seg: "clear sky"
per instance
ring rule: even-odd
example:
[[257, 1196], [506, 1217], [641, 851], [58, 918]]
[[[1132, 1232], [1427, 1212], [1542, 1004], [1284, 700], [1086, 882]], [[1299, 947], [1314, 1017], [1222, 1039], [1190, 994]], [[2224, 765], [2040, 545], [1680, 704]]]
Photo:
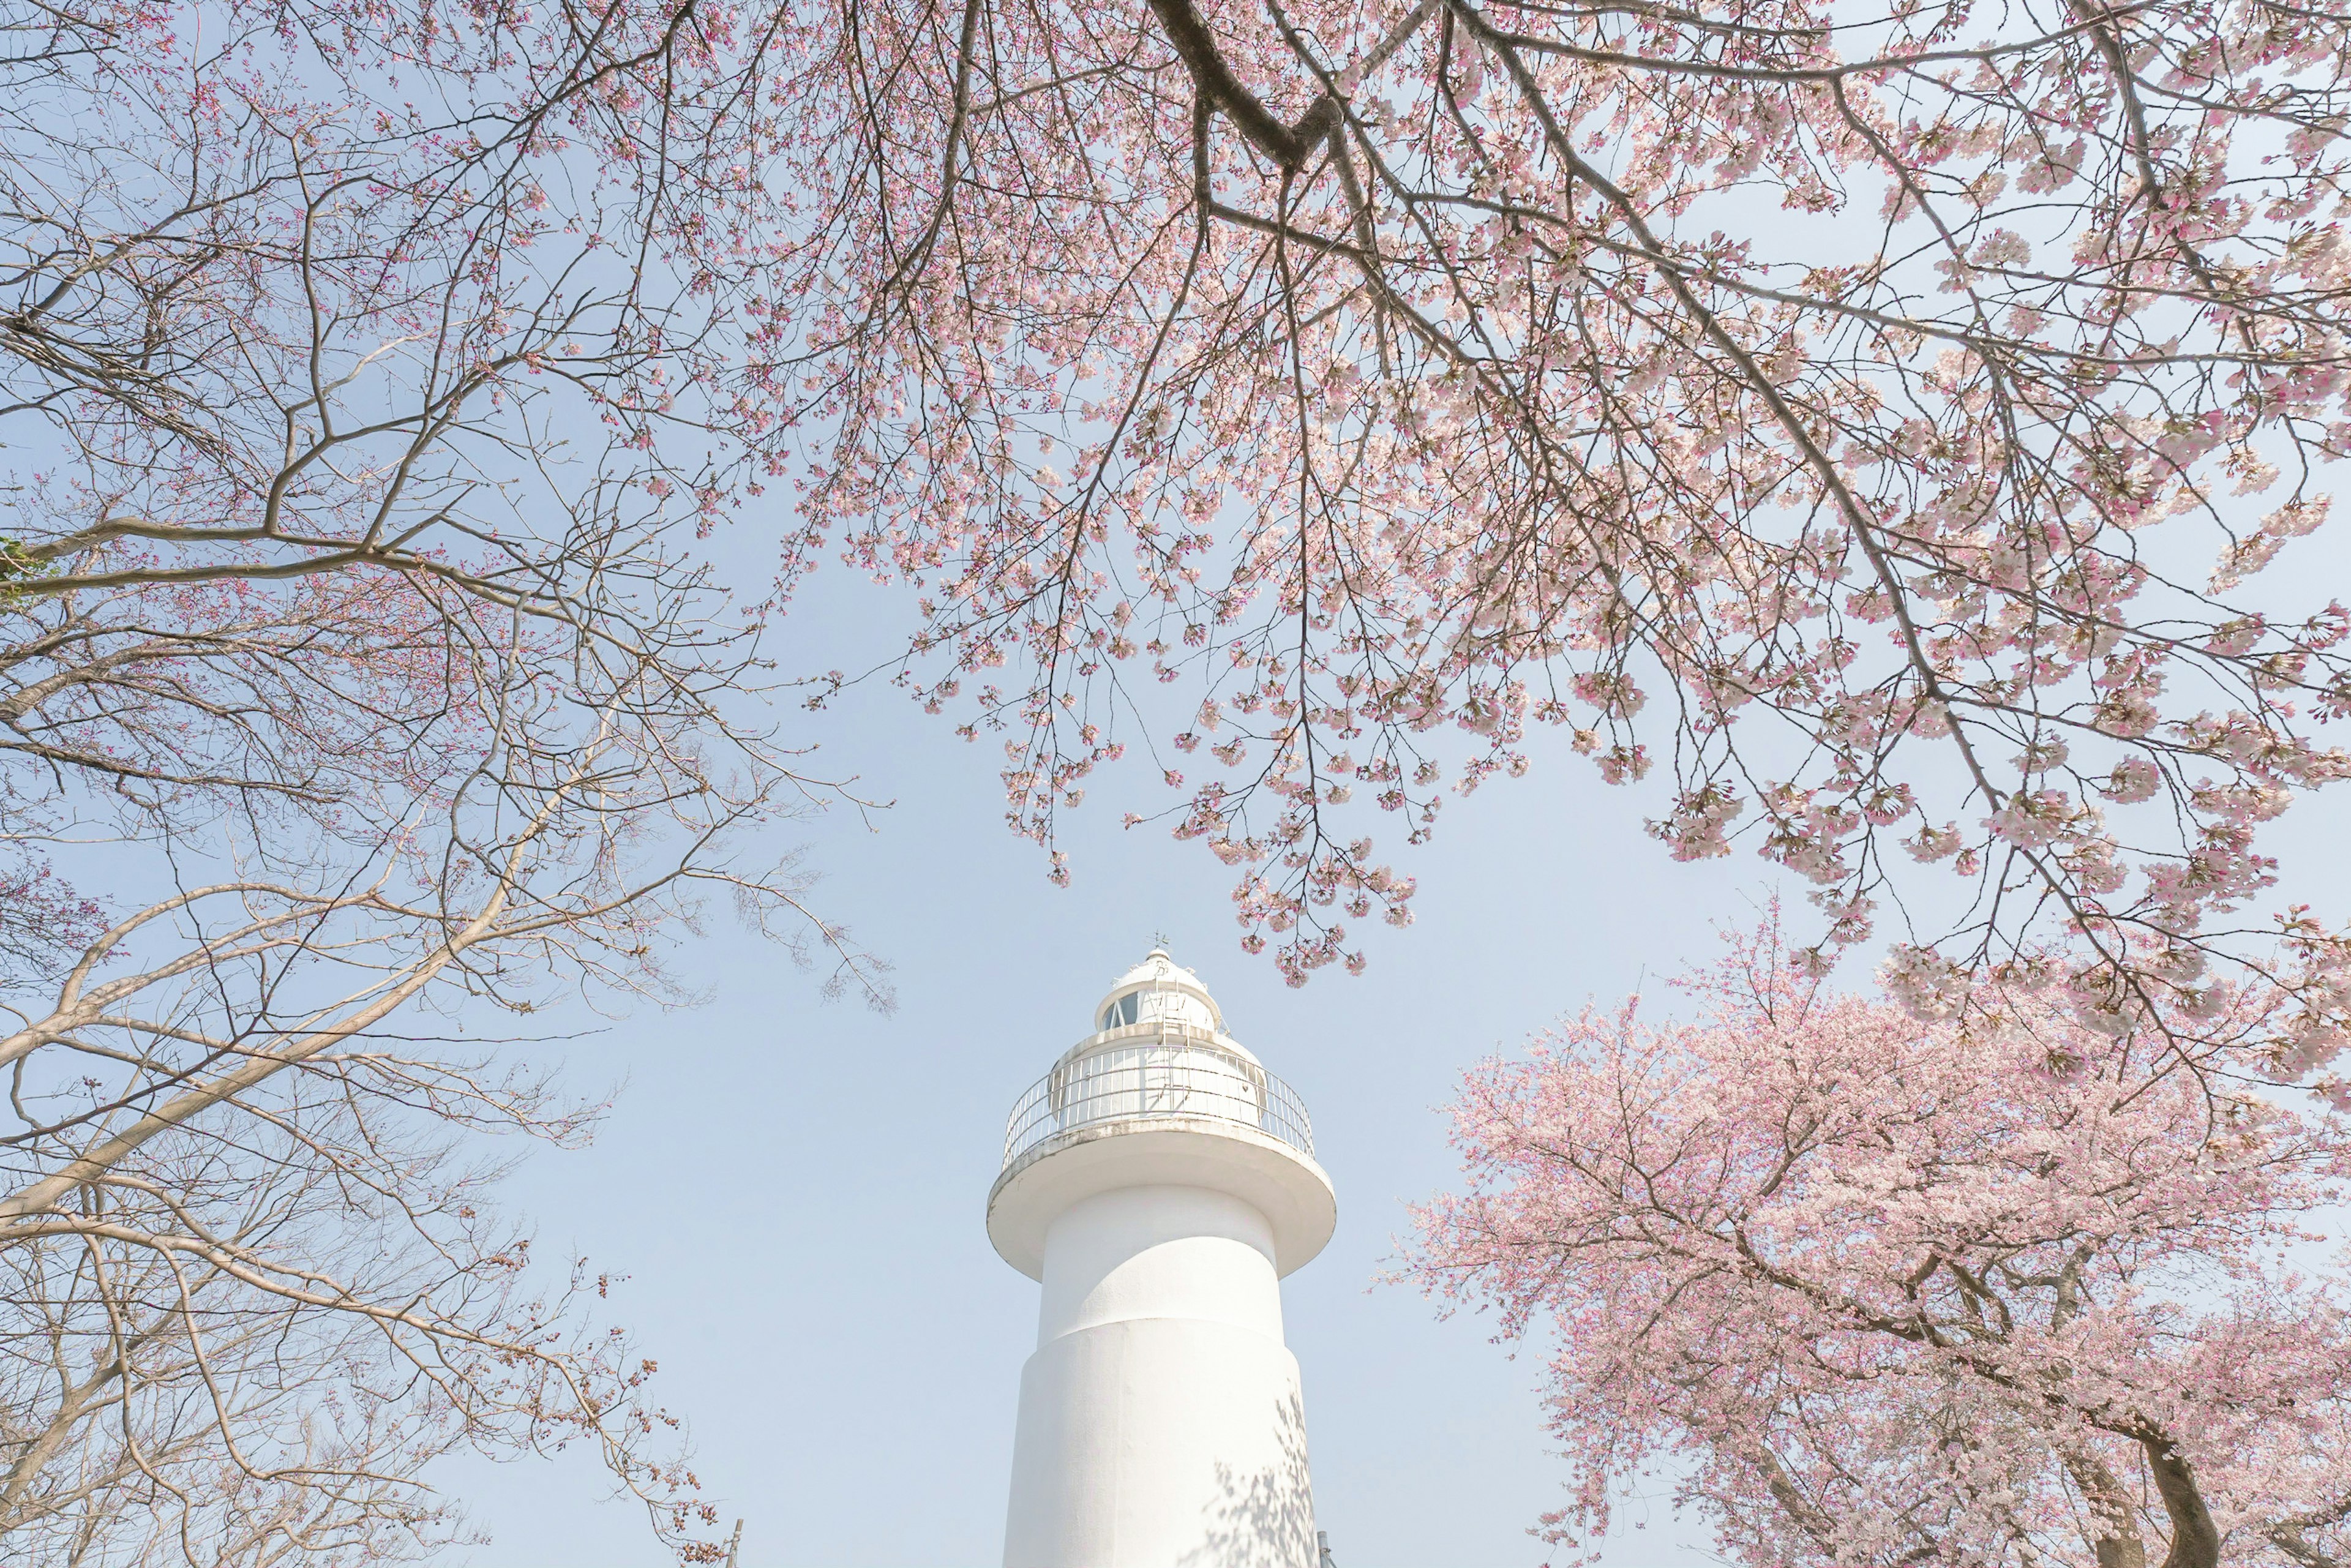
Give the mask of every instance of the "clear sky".
[[[677, 959], [707, 1003], [682, 1012], [643, 1008], [595, 1035], [530, 1053], [561, 1057], [575, 1088], [627, 1081], [603, 1134], [586, 1154], [535, 1154], [509, 1186], [549, 1262], [570, 1248], [631, 1277], [613, 1306], [659, 1363], [664, 1400], [692, 1421], [700, 1476], [729, 1518], [744, 1517], [744, 1568], [988, 1568], [998, 1561], [1019, 1374], [1034, 1341], [1037, 1287], [993, 1254], [983, 1213], [1013, 1100], [1082, 1035], [1098, 996], [1164, 932], [1218, 997], [1230, 1030], [1301, 1092], [1341, 1204], [1335, 1240], [1284, 1287], [1288, 1340], [1302, 1364], [1319, 1520], [1343, 1568], [1520, 1568], [1548, 1555], [1527, 1530], [1558, 1498], [1559, 1467], [1544, 1449], [1534, 1358], [1511, 1361], [1478, 1320], [1440, 1321], [1416, 1291], [1377, 1282], [1413, 1202], [1444, 1187], [1455, 1169], [1438, 1112], [1458, 1072], [1593, 994], [1614, 997], [1703, 942], [1710, 918], [1745, 919], [1768, 889], [1760, 861], [1677, 867], [1638, 831], [1643, 802], [1568, 757], [1451, 807], [1434, 846], [1402, 867], [1421, 878], [1416, 926], [1377, 942], [1363, 978], [1329, 969], [1300, 991], [1238, 948], [1227, 871], [1198, 847], [1118, 821], [1165, 794], [1136, 767], [1102, 779], [1070, 821], [1073, 886], [1050, 887], [1041, 853], [1004, 829], [995, 751], [877, 685], [806, 721], [823, 767], [857, 772], [894, 805], [868, 830], [837, 810], [808, 835], [820, 905], [894, 964], [895, 1013], [819, 1001], [814, 982], [720, 916]], [[454, 1467], [441, 1476], [495, 1537], [468, 1558], [481, 1568], [632, 1568], [662, 1560], [626, 1505], [599, 1501], [596, 1468], [581, 1454], [550, 1463]], [[1664, 1505], [1621, 1560], [1658, 1562]]]
[[[872, 829], [838, 811], [808, 834], [819, 904], [893, 963], [900, 1006], [888, 1017], [819, 1001], [814, 982], [721, 919], [679, 952], [679, 971], [709, 995], [693, 1010], [639, 1012], [557, 1050], [576, 1088], [627, 1082], [601, 1141], [586, 1154], [534, 1155], [510, 1186], [551, 1261], [573, 1248], [631, 1279], [612, 1305], [660, 1364], [663, 1398], [691, 1421], [705, 1490], [744, 1527], [743, 1568], [991, 1568], [999, 1559], [1019, 1371], [1033, 1343], [1037, 1287], [993, 1255], [982, 1215], [1013, 1100], [1087, 1030], [1092, 1003], [1160, 933], [1217, 995], [1230, 1031], [1301, 1092], [1341, 1204], [1335, 1240], [1283, 1288], [1289, 1343], [1302, 1364], [1318, 1515], [1342, 1568], [1532, 1568], [1552, 1553], [1527, 1531], [1562, 1496], [1538, 1402], [1540, 1347], [1514, 1361], [1478, 1319], [1440, 1320], [1414, 1291], [1378, 1282], [1414, 1202], [1447, 1186], [1456, 1172], [1438, 1111], [1459, 1071], [1593, 996], [1614, 999], [1707, 952], [1711, 924], [1750, 920], [1773, 884], [1753, 854], [1677, 866], [1639, 829], [1650, 795], [1602, 786], [1587, 763], [1561, 753], [1448, 809], [1434, 846], [1400, 863], [1421, 880], [1416, 927], [1377, 942], [1364, 977], [1327, 971], [1299, 991], [1238, 948], [1225, 868], [1158, 828], [1120, 829], [1121, 812], [1165, 803], [1140, 767], [1100, 779], [1069, 824], [1073, 887], [1050, 887], [1041, 853], [1005, 831], [992, 744], [969, 745], [879, 684], [794, 724], [831, 770], [856, 772], [893, 805]], [[478, 1568], [648, 1568], [663, 1560], [632, 1508], [602, 1498], [587, 1455], [544, 1463], [451, 1466], [440, 1475], [495, 1538], [465, 1557]], [[1671, 1566], [1703, 1560], [1704, 1529], [1673, 1520], [1662, 1478], [1628, 1509], [1610, 1563]], [[835, 664], [825, 644], [882, 603], [835, 573], [779, 650], [795, 667]], [[2332, 895], [2351, 836], [2304, 811], [2290, 841], [2304, 878]]]

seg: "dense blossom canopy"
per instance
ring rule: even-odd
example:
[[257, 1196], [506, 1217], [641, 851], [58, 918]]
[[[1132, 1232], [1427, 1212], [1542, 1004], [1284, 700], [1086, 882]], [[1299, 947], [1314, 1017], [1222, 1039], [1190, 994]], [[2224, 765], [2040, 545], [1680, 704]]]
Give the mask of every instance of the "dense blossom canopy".
[[[1679, 5], [1153, 0], [804, 0], [772, 5], [630, 0], [588, 9], [228, 6], [237, 48], [205, 56], [195, 17], [117, 5], [62, 14], [122, 40], [126, 93], [202, 109], [168, 139], [241, 199], [182, 214], [166, 237], [225, 261], [300, 254], [332, 289], [318, 361], [265, 288], [251, 300], [270, 353], [244, 362], [181, 318], [167, 340], [213, 395], [199, 419], [37, 313], [16, 329], [35, 361], [110, 386], [131, 466], [156, 428], [197, 437], [274, 376], [374, 371], [363, 321], [418, 333], [448, 394], [531, 411], [550, 437], [578, 411], [612, 437], [571, 497], [632, 526], [740, 514], [780, 536], [784, 591], [831, 555], [913, 587], [922, 616], [902, 677], [972, 734], [1002, 734], [1014, 826], [1045, 841], [1103, 764], [1146, 748], [1176, 796], [1172, 825], [1236, 867], [1241, 925], [1294, 977], [1361, 952], [1351, 922], [1409, 919], [1412, 887], [1380, 837], [1426, 838], [1445, 794], [1528, 769], [1545, 725], [1620, 783], [1656, 774], [1653, 831], [1682, 859], [1750, 846], [1813, 886], [1822, 949], [1888, 937], [1887, 985], [1922, 1016], [1963, 1009], [1977, 978], [2054, 981], [2101, 1028], [2205, 1017], [2214, 964], [2283, 988], [2273, 1070], [2317, 1071], [2351, 1036], [2346, 941], [2328, 913], [2272, 907], [2260, 828], [2351, 768], [2326, 731], [2351, 703], [2350, 618], [2310, 561], [2345, 441], [2346, 18], [2271, 0]], [[312, 457], [251, 492], [344, 549], [503, 551], [482, 512], [533, 504], [470, 417], [480, 402], [445, 403], [463, 461], [402, 469], [402, 424], [363, 443], [404, 504], [374, 513]], [[126, 108], [28, 189], [107, 190], [99, 146], [168, 171]], [[163, 272], [93, 305], [117, 350]], [[169, 476], [199, 512], [228, 513], [218, 464]], [[306, 70], [348, 84], [361, 109], [292, 87]], [[299, 41], [308, 66], [250, 54], [260, 37]], [[143, 539], [142, 513], [104, 502], [107, 528]]]
[[1745, 942], [1691, 988], [1698, 1015], [1686, 1024], [1645, 1024], [1633, 1004], [1574, 1017], [1522, 1060], [1473, 1071], [1454, 1113], [1470, 1186], [1425, 1210], [1410, 1272], [1446, 1301], [1495, 1309], [1502, 1334], [1549, 1348], [1550, 1416], [1574, 1474], [1573, 1502], [1552, 1521], [1559, 1536], [1596, 1542], [1624, 1482], [1664, 1470], [1742, 1563], [1844, 1568], [1909, 1563], [2207, 1568], [2219, 1562], [2325, 1567], [2351, 1554], [2351, 1306], [2326, 1215], [2351, 1170], [2342, 1118], [2304, 1113], [2243, 1087], [2220, 1087], [2228, 1053], [2209, 1051], [2200, 1079], [2156, 1041], [2095, 1032], [2046, 1008], [2024, 1008], [1999, 1032], [1920, 1024], [1898, 1007], [1819, 988], [1770, 940]]
[[2277, 580], [2328, 514], [2325, 471], [2351, 438], [2344, 350], [2346, 19], [2266, 0], [1489, 5], [1481, 0], [860, 0], [777, 14], [779, 160], [761, 166], [794, 218], [772, 254], [776, 399], [807, 437], [795, 569], [825, 547], [920, 590], [919, 695], [1005, 737], [1014, 824], [1043, 840], [1099, 766], [1146, 744], [1179, 796], [1174, 824], [1240, 871], [1239, 917], [1294, 977], [1351, 952], [1348, 921], [1407, 917], [1412, 883], [1381, 861], [1373, 825], [1426, 838], [1443, 794], [1529, 768], [1535, 727], [1554, 726], [1612, 781], [1672, 774], [1651, 830], [1680, 858], [1750, 845], [1813, 887], [1826, 946], [1896, 937], [1888, 983], [1924, 1015], [1962, 1007], [1974, 978], [2036, 968], [2105, 1027], [2203, 1017], [2210, 960], [2244, 961], [2298, 998], [2279, 1019], [2278, 1066], [2306, 1071], [2345, 1042], [2341, 933], [2304, 911], [2263, 909], [2260, 826], [2347, 767], [2325, 728], [2351, 705], [2344, 611], [2323, 572]]

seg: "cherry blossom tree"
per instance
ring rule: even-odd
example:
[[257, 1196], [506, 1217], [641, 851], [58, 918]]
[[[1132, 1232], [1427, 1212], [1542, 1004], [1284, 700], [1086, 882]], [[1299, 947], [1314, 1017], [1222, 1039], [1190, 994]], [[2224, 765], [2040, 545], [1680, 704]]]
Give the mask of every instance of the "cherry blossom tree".
[[1634, 1001], [1572, 1018], [1521, 1059], [1474, 1070], [1453, 1112], [1468, 1186], [1423, 1209], [1407, 1273], [1448, 1304], [1495, 1312], [1500, 1335], [1544, 1353], [1550, 1420], [1571, 1469], [1571, 1504], [1547, 1521], [1555, 1538], [1596, 1545], [1625, 1486], [1670, 1473], [1680, 1502], [1711, 1521], [1727, 1555], [1754, 1564], [2002, 1563], [2205, 1568], [2221, 1562], [2322, 1567], [2351, 1559], [2351, 1323], [2337, 1207], [2351, 1164], [2342, 1115], [2242, 1081], [2262, 1020], [2232, 1007], [2192, 1072], [2168, 1040], [2089, 1030], [2039, 990], [2015, 1003], [2000, 1029], [1924, 1024], [1893, 1003], [1826, 990], [1767, 927], [1689, 983], [1687, 1021], [1646, 1022]]
[[[572, 979], [658, 991], [660, 941], [710, 888], [793, 925], [797, 873], [739, 847], [823, 789], [774, 730], [757, 633], [829, 555], [911, 586], [921, 617], [900, 673], [921, 699], [1005, 739], [1013, 825], [1046, 843], [1096, 768], [1147, 748], [1176, 791], [1175, 827], [1235, 867], [1244, 936], [1296, 977], [1360, 952], [1348, 924], [1411, 911], [1370, 823], [1426, 838], [1444, 794], [1531, 768], [1540, 724], [1628, 784], [1671, 761], [1654, 831], [1684, 858], [1752, 846], [1815, 886], [1813, 958], [1880, 938], [1896, 1000], [1989, 1039], [2034, 989], [2104, 1039], [2168, 1037], [2180, 1065], [2323, 1076], [2351, 1027], [2351, 946], [2331, 916], [2272, 908], [2260, 827], [2346, 768], [2323, 731], [2346, 706], [2346, 616], [2316, 573], [2287, 580], [2343, 444], [2345, 17], [2259, 0], [1855, 5], [1052, 0], [327, 4], [313, 0], [30, 0], [0, 8], [0, 427], [11, 516], [0, 543], [3, 956], [23, 1042], [3, 1246], [77, 1323], [151, 1322], [152, 1267], [255, 1231], [231, 1220], [401, 1145], [329, 1105], [423, 1068], [340, 1065], [436, 993], [495, 1006]], [[299, 1519], [246, 1553], [393, 1549], [422, 1441], [343, 1433], [374, 1457], [303, 1469], [291, 1426], [246, 1442], [235, 1397], [107, 1372], [89, 1397], [192, 1439], [181, 1469], [112, 1459], [76, 1387], [120, 1362], [89, 1343], [20, 1388], [5, 1437], [45, 1529], [147, 1531], [167, 1496], [187, 1519]], [[253, 1281], [319, 1274], [353, 1304], [413, 1279], [324, 1220], [202, 1255], [261, 1322], [293, 1306]], [[482, 1346], [505, 1343], [496, 1244], [422, 1207], [371, 1208]], [[535, 1394], [486, 1419], [470, 1372], [364, 1432], [449, 1416], [465, 1437], [546, 1437]], [[743, 593], [701, 541], [738, 516], [780, 545], [777, 583]], [[384, 1089], [417, 1150], [440, 1149], [479, 1094]], [[203, 1213], [164, 1200], [211, 1137], [255, 1185]], [[569, 1134], [521, 1092], [488, 1121]], [[99, 1260], [143, 1302], [57, 1280]], [[872, 976], [822, 921], [801, 927], [863, 987]], [[107, 985], [143, 977], [116, 1014], [76, 1011]]]
[[1013, 825], [1047, 843], [1096, 768], [1144, 747], [1176, 792], [1172, 826], [1233, 865], [1248, 946], [1271, 942], [1290, 977], [1361, 953], [1353, 922], [1407, 919], [1413, 883], [1381, 857], [1373, 825], [1423, 841], [1445, 795], [1528, 770], [1547, 726], [1616, 783], [1671, 775], [1649, 828], [1682, 860], [1750, 847], [1813, 887], [1822, 956], [1870, 938], [1894, 948], [1887, 983], [1924, 1014], [1964, 1007], [1977, 979], [2052, 982], [2109, 1029], [2202, 1019], [2212, 966], [2293, 998], [2274, 1017], [2279, 1070], [2310, 1071], [2345, 1043], [2345, 944], [2335, 917], [2262, 904], [2274, 874], [2257, 833], [2304, 791], [2341, 781], [2346, 615], [2327, 571], [2280, 578], [2328, 514], [2327, 469], [2345, 451], [2345, 16], [2268, 0], [1728, 5], [1456, 0], [858, 0], [782, 12], [797, 242], [768, 262], [779, 298], [805, 302], [775, 361], [807, 439], [799, 564], [823, 545], [917, 591], [924, 623], [901, 677], [973, 735], [1001, 732]]
[[431, 1553], [466, 1528], [428, 1468], [442, 1454], [588, 1448], [687, 1560], [718, 1553], [676, 1434], [585, 1265], [532, 1270], [527, 1229], [495, 1208], [500, 1134], [576, 1145], [596, 1122], [523, 1048], [492, 1043], [566, 991], [606, 1007], [673, 997], [663, 954], [716, 898], [875, 998], [875, 967], [805, 905], [806, 877], [774, 835], [835, 790], [806, 771], [760, 704], [759, 595], [735, 596], [695, 547], [725, 497], [751, 494], [743, 434], [766, 417], [711, 391], [710, 367], [742, 363], [743, 339], [657, 235], [705, 193], [674, 168], [641, 182], [624, 149], [661, 131], [627, 70], [639, 57], [710, 57], [689, 16], [75, 0], [0, 10], [0, 1559], [90, 1565], [370, 1563]]

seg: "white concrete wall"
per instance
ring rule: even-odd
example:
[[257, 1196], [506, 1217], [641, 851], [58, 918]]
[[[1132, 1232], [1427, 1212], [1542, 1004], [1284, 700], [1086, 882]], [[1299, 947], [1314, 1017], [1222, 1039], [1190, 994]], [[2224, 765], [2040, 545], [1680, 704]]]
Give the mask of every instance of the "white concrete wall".
[[1047, 1230], [1039, 1347], [1023, 1371], [1005, 1560], [1007, 1568], [1314, 1568], [1313, 1524], [1297, 1362], [1284, 1347], [1271, 1226], [1253, 1206], [1228, 1195], [1186, 1186], [1118, 1187], [1078, 1201]]

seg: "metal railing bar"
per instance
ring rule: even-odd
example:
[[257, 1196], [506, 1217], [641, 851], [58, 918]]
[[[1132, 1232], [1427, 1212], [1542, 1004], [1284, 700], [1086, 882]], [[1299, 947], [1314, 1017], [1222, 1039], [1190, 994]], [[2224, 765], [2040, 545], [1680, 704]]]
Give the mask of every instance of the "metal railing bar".
[[1250, 1126], [1312, 1157], [1311, 1124], [1296, 1092], [1253, 1060], [1220, 1043], [1212, 1031], [1175, 1020], [1153, 1019], [1102, 1031], [1077, 1053], [1064, 1059], [1017, 1100], [1007, 1124], [1004, 1166], [1006, 1169], [1055, 1135], [1123, 1121], [1176, 1117], [1200, 1118]]

